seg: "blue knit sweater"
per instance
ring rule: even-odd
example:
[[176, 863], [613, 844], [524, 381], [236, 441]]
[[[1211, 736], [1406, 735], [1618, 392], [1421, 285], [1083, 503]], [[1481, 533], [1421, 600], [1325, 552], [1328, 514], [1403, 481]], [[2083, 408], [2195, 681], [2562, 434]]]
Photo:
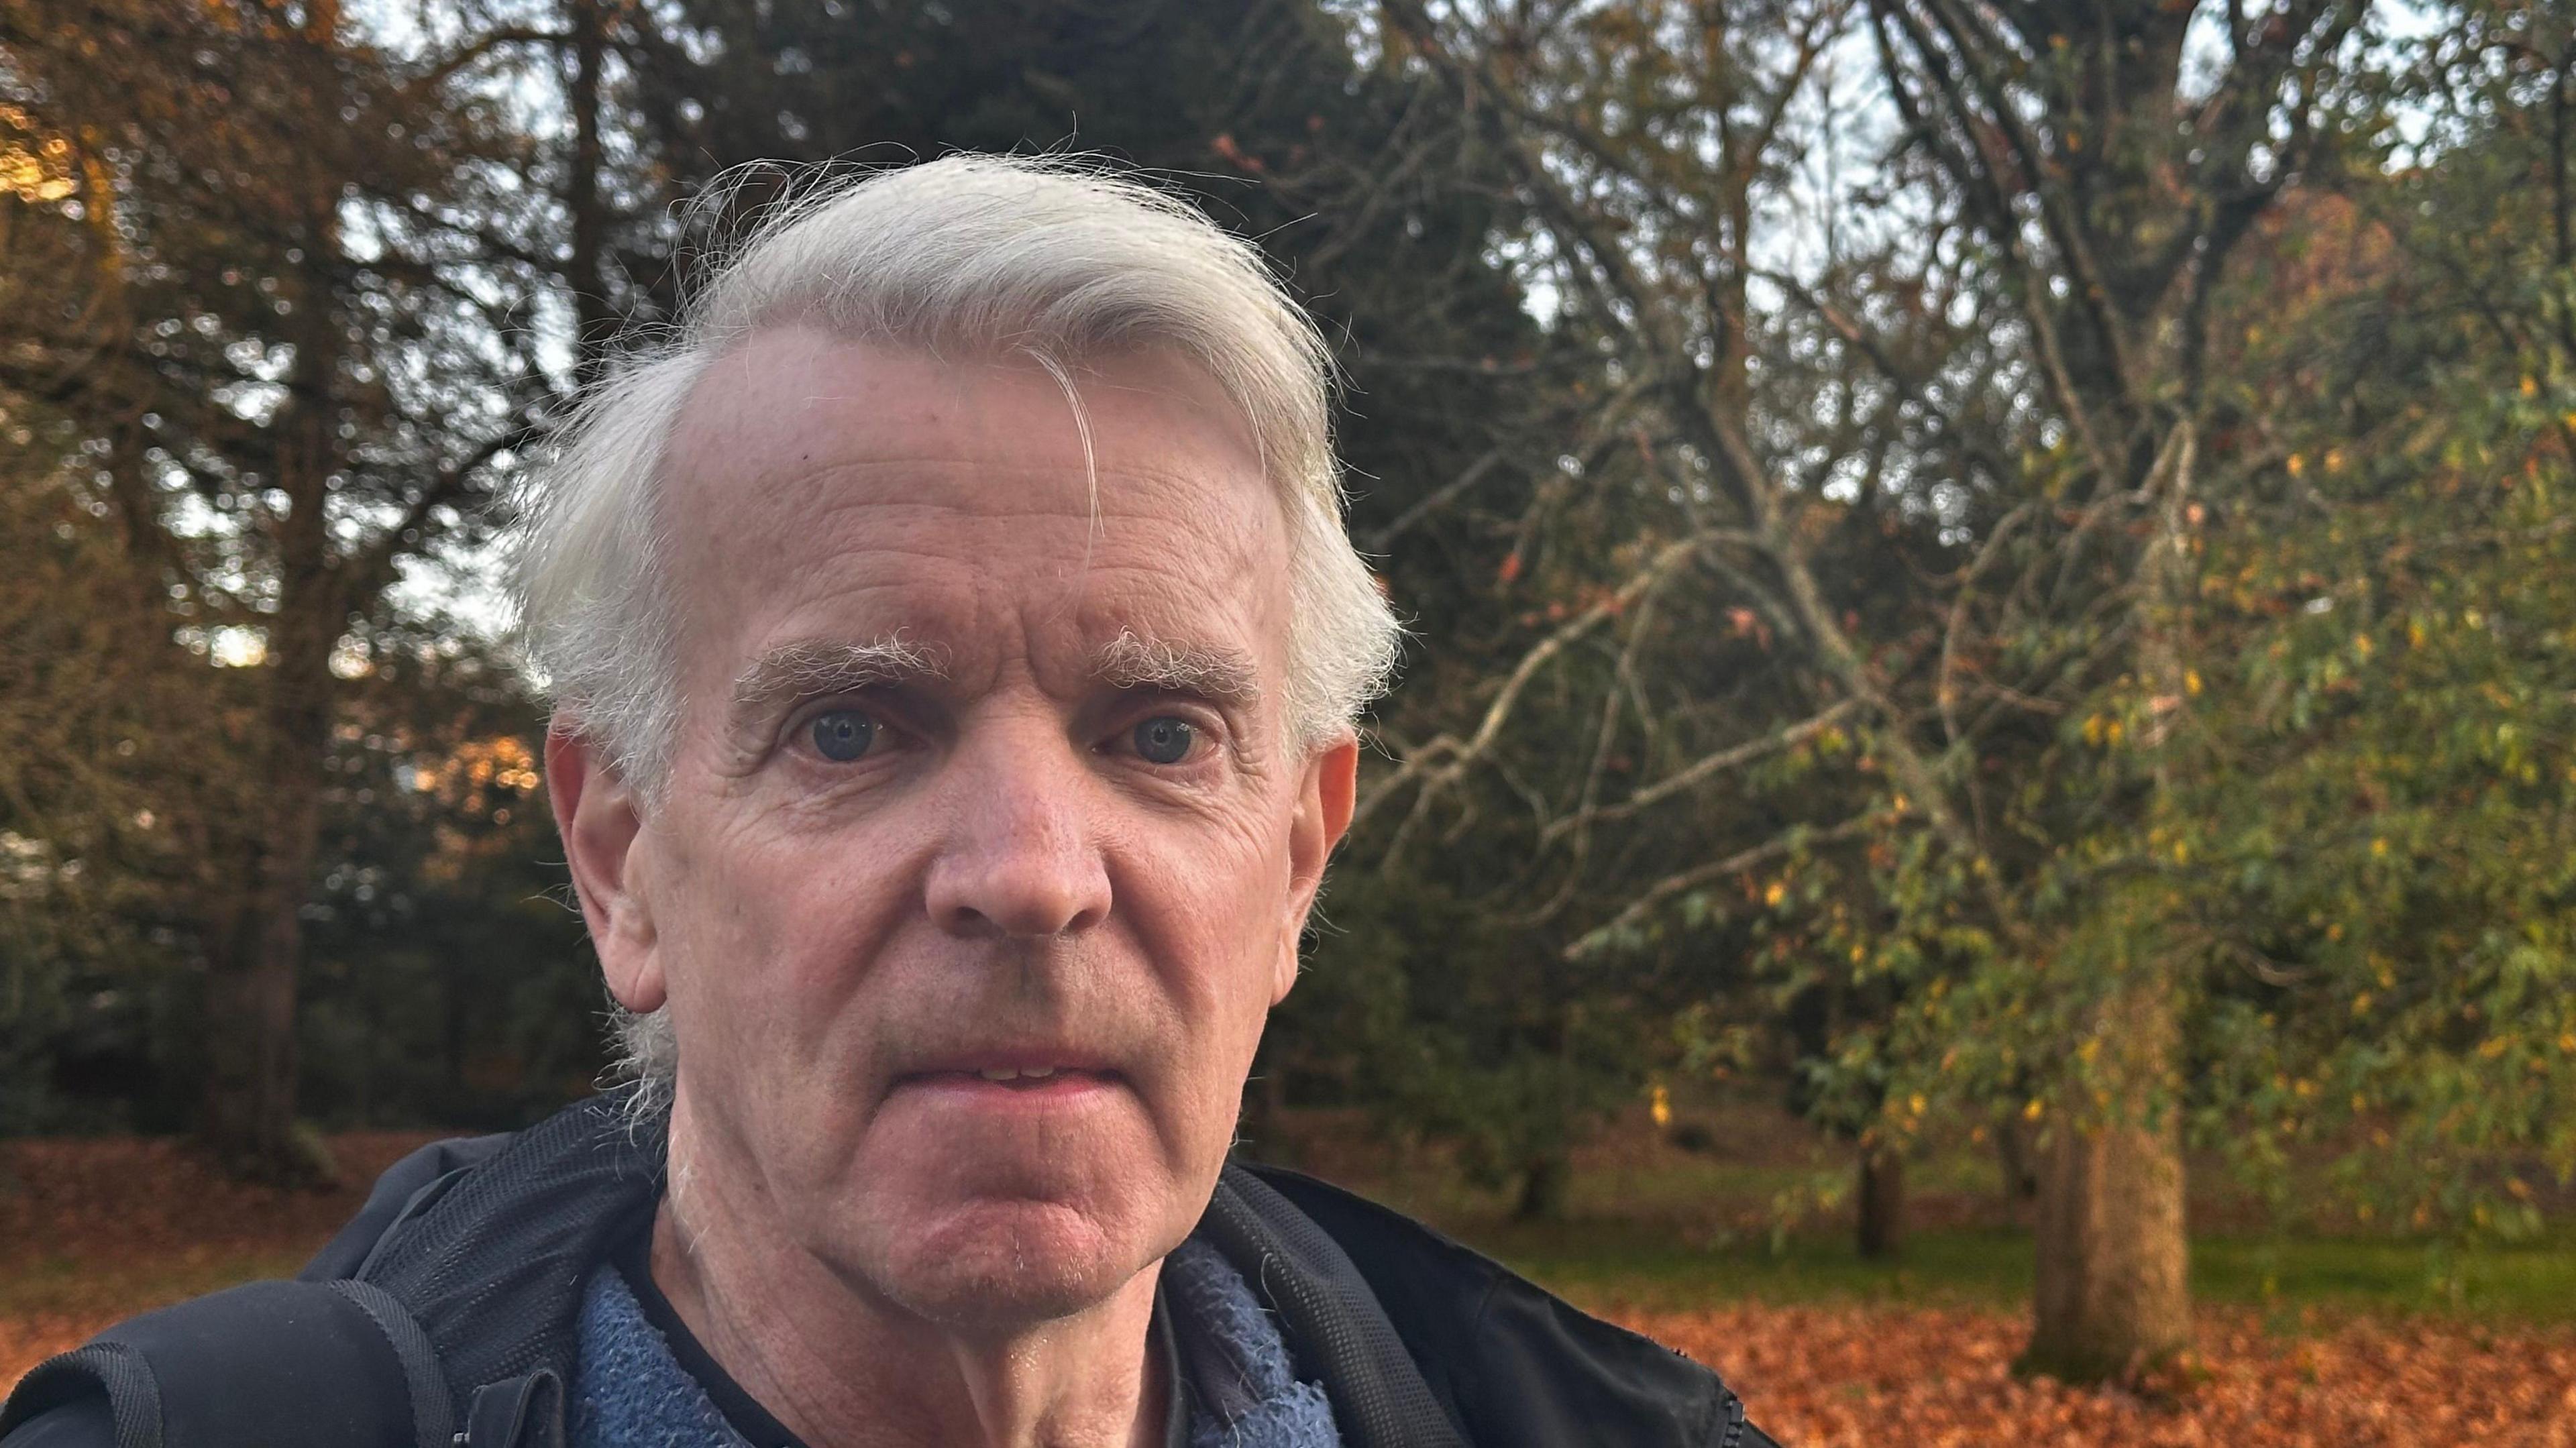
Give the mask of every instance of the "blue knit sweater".
[[[1162, 1277], [1165, 1303], [1190, 1383], [1190, 1448], [1338, 1448], [1342, 1442], [1322, 1387], [1297, 1377], [1292, 1355], [1274, 1316], [1259, 1303], [1245, 1279], [1214, 1249], [1192, 1238], [1165, 1259]], [[617, 1268], [603, 1263], [588, 1280], [578, 1322], [578, 1352], [571, 1394], [570, 1448], [749, 1448], [745, 1441], [678, 1359]]]

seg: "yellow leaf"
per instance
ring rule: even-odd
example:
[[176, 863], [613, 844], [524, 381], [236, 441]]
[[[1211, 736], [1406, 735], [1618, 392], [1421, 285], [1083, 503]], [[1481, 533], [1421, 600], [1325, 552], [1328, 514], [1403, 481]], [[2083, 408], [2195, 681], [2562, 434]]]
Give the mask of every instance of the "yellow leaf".
[[2026, 1120], [2036, 1121], [2040, 1119], [2044, 1111], [2043, 1103], [2037, 1097], [2028, 1101], [2022, 1113]]
[[1650, 1107], [1650, 1114], [1655, 1125], [1659, 1128], [1669, 1126], [1672, 1115], [1667, 1086], [1659, 1083], [1652, 1087]]
[[1785, 880], [1775, 880], [1766, 889], [1763, 897], [1766, 905], [1773, 906], [1779, 905], [1785, 897], [1786, 889]]
[[2184, 679], [2186, 692], [2191, 695], [2196, 696], [2202, 692], [2203, 682], [2201, 677], [2196, 670], [2187, 670]]

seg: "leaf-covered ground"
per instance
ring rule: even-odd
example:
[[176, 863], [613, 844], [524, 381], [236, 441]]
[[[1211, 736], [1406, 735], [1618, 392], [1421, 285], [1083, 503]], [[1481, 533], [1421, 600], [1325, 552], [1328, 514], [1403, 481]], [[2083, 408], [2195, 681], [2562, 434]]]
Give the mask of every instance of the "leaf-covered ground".
[[1627, 1314], [1629, 1325], [1721, 1370], [1769, 1432], [1796, 1448], [1891, 1444], [1936, 1448], [2013, 1444], [2087, 1445], [2091, 1448], [2337, 1448], [2477, 1445], [2481, 1448], [2565, 1448], [2576, 1443], [2576, 1336], [2563, 1329], [2522, 1331], [2420, 1321], [2357, 1321], [2284, 1333], [2268, 1331], [2247, 1311], [2203, 1312], [2198, 1325], [2202, 1368], [2195, 1380], [2166, 1396], [2084, 1389], [2016, 1378], [2008, 1368], [2027, 1331], [2021, 1318], [1994, 1312], [1916, 1308], [1734, 1305], [1699, 1311]]
[[[2412, 1316], [2315, 1315], [2287, 1322], [2240, 1308], [2209, 1309], [2200, 1320], [2201, 1372], [2170, 1392], [2151, 1396], [2019, 1380], [2008, 1369], [2026, 1328], [2014, 1313], [1985, 1308], [1835, 1302], [1763, 1304], [1740, 1300], [1684, 1309], [1659, 1294], [1654, 1308], [1614, 1311], [1632, 1326], [1720, 1369], [1751, 1403], [1757, 1420], [1792, 1448], [2033, 1444], [2096, 1445], [2101, 1448], [2477, 1445], [2481, 1448], [2576, 1448], [2576, 1327]], [[373, 1174], [422, 1137], [368, 1132], [333, 1139], [349, 1185], [328, 1193], [277, 1193], [224, 1182], [176, 1142], [123, 1140], [0, 1142], [0, 1381], [126, 1314], [253, 1276], [290, 1272], [358, 1205]]]
[[328, 1192], [278, 1192], [225, 1180], [180, 1142], [162, 1139], [0, 1141], [0, 1378], [12, 1382], [30, 1366], [128, 1313], [258, 1277], [292, 1274], [362, 1203], [376, 1173], [434, 1133], [351, 1133], [332, 1138], [344, 1185]]

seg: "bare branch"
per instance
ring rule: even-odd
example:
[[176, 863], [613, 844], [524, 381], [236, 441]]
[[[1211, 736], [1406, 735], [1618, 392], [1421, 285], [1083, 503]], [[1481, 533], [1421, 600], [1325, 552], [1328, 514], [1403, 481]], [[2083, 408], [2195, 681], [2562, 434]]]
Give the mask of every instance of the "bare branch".
[[1616, 803], [1570, 815], [1549, 825], [1541, 834], [1542, 847], [1575, 828], [1627, 818], [1681, 792], [1692, 789], [1726, 771], [1798, 745], [1850, 715], [1858, 706], [1857, 700], [1845, 699], [1820, 713], [1753, 740], [1746, 741], [1705, 756]]
[[1799, 826], [1778, 837], [1713, 862], [1685, 870], [1659, 880], [1607, 922], [1571, 942], [1562, 953], [1564, 960], [1577, 961], [1610, 945], [1618, 935], [1640, 923], [1673, 897], [1756, 866], [1816, 846], [1861, 837], [1884, 826], [1885, 812], [1871, 811], [1822, 830]]
[[1477, 728], [1463, 743], [1446, 733], [1431, 740], [1387, 777], [1372, 787], [1355, 808], [1351, 828], [1356, 829], [1398, 790], [1420, 778], [1424, 795], [1435, 795], [1454, 783], [1492, 748], [1529, 683], [1569, 646], [1623, 612], [1701, 550], [1721, 542], [1743, 542], [1740, 534], [1708, 531], [1666, 544], [1646, 565], [1616, 589], [1558, 627], [1523, 655], [1483, 713]]

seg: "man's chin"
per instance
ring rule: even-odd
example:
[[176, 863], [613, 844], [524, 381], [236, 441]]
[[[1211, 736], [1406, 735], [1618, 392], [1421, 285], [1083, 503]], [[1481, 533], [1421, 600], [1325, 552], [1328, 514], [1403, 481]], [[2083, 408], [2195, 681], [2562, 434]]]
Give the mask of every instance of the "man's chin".
[[1161, 1253], [1128, 1238], [1137, 1234], [1109, 1230], [1091, 1213], [1058, 1200], [986, 1198], [947, 1206], [919, 1229], [901, 1233], [901, 1241], [866, 1273], [871, 1286], [910, 1313], [957, 1331], [1008, 1332], [1078, 1315], [1106, 1302]]

